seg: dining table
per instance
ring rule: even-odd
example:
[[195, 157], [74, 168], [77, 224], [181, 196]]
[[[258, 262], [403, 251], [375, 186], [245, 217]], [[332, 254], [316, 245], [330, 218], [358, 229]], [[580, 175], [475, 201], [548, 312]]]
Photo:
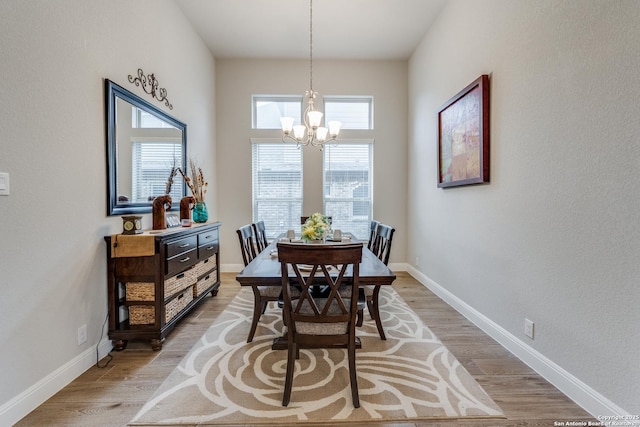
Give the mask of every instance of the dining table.
[[[274, 240], [250, 262], [236, 277], [241, 286], [282, 286], [281, 267], [277, 254], [277, 243], [282, 241], [289, 242], [289, 239], [285, 239], [283, 234]], [[372, 251], [367, 248], [365, 240], [363, 247], [361, 262], [359, 266], [359, 274], [360, 286], [375, 285], [387, 286], [392, 284], [396, 277], [392, 270], [379, 259]], [[325, 244], [360, 243], [351, 233], [343, 233], [344, 238], [337, 242], [327, 240]], [[275, 338], [272, 349], [286, 349], [286, 337]], [[295, 239], [290, 241], [300, 244], [319, 244], [317, 243], [304, 243]]]

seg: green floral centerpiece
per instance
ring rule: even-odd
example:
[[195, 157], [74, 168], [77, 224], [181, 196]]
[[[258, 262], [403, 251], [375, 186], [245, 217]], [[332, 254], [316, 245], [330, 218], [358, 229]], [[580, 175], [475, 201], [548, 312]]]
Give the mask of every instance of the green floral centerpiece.
[[318, 212], [316, 212], [309, 217], [302, 227], [301, 236], [302, 240], [309, 242], [310, 241], [320, 241], [324, 239], [329, 232], [331, 226], [330, 222], [326, 216]]

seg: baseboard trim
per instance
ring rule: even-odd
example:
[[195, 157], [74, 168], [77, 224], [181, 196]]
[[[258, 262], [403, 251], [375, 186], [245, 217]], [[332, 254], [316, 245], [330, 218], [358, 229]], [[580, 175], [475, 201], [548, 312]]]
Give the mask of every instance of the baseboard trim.
[[595, 417], [602, 416], [617, 416], [622, 417], [631, 415], [624, 410], [554, 362], [534, 349], [466, 303], [413, 267], [407, 266], [407, 272], [422, 284], [491, 337], [548, 381], [573, 401]]
[[[1, 425], [6, 422], [10, 425], [15, 424], [87, 370], [96, 364], [96, 347], [93, 346], [80, 354], [48, 375], [26, 390], [13, 398], [0, 407], [0, 415]], [[111, 351], [112, 347], [111, 341], [105, 339], [99, 343], [98, 353], [100, 359], [105, 356]]]

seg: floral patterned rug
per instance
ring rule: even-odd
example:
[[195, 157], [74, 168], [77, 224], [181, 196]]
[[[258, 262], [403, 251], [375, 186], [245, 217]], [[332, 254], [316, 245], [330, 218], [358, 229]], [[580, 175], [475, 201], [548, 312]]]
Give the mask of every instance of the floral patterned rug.
[[273, 337], [281, 335], [283, 328], [280, 311], [272, 304], [263, 315], [252, 343], [246, 343], [253, 308], [253, 295], [250, 289], [243, 288], [129, 424], [130, 426], [187, 425], [195, 426], [234, 425], [338, 424], [342, 422], [382, 422], [461, 418], [504, 418], [502, 411], [448, 350], [391, 287], [384, 287], [380, 294], [381, 308], [387, 341], [380, 340], [375, 324], [365, 310], [365, 323], [358, 331], [363, 347], [357, 351], [357, 367], [361, 408], [352, 407], [346, 351], [339, 349], [301, 350], [294, 377], [291, 401], [288, 407], [281, 406], [287, 355], [286, 350], [271, 350]]

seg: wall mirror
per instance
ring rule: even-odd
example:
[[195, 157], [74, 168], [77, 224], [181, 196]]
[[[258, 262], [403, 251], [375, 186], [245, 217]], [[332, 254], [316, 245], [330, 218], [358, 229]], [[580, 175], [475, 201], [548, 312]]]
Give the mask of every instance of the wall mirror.
[[[172, 169], [179, 167], [186, 172], [186, 125], [139, 97], [109, 80], [105, 80], [107, 123], [107, 179], [108, 215], [116, 215], [151, 212], [153, 198], [168, 193], [167, 185]], [[186, 185], [180, 173], [174, 176], [169, 193], [173, 202], [172, 210], [179, 209], [179, 200], [186, 195]]]

